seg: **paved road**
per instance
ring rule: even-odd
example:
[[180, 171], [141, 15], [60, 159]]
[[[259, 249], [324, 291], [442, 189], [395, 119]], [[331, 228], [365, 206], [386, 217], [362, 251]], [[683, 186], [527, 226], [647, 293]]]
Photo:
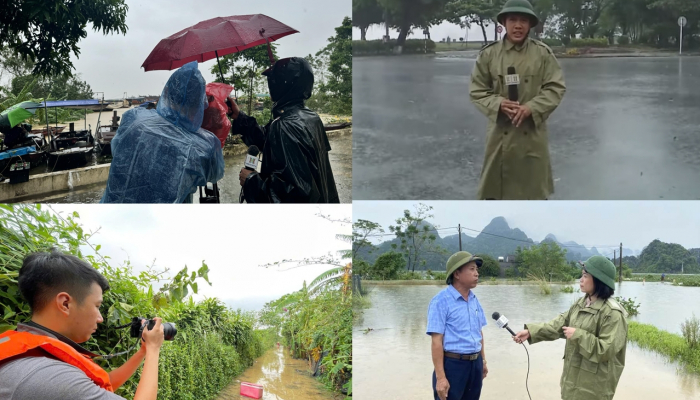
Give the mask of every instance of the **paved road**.
[[[561, 105], [549, 120], [550, 146], [555, 182], [555, 193], [551, 199], [700, 199], [700, 58], [659, 57], [651, 58], [561, 59], [567, 85], [567, 93]], [[474, 64], [474, 52], [461, 52], [439, 57], [416, 56], [355, 58], [353, 68], [354, 160], [354, 200], [403, 199], [419, 200], [440, 199], [475, 199], [484, 155], [486, 120], [468, 100], [469, 77]]]

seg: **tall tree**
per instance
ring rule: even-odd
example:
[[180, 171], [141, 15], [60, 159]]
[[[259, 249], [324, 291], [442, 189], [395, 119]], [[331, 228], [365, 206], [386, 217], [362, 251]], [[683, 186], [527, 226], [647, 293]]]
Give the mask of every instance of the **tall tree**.
[[359, 219], [357, 222], [353, 223], [352, 246], [352, 258], [354, 260], [360, 250], [364, 248], [368, 248], [370, 254], [376, 247], [368, 238], [375, 235], [384, 233], [384, 229], [377, 223], [363, 219]]
[[446, 5], [449, 0], [377, 0], [380, 6], [384, 9], [392, 27], [399, 30], [399, 34], [396, 45], [403, 46], [408, 35], [411, 29], [415, 27], [427, 28], [433, 24], [445, 19], [444, 14]]
[[516, 252], [516, 258], [519, 272], [525, 276], [531, 276], [545, 280], [550, 280], [551, 274], [557, 276], [567, 276], [569, 268], [566, 259], [566, 250], [561, 248], [559, 245], [553, 242], [545, 242], [523, 249], [519, 247]]
[[352, 114], [352, 21], [349, 17], [345, 17], [342, 22], [341, 26], [335, 28], [336, 34], [328, 39], [330, 43], [322, 50], [316, 54], [317, 57], [328, 56], [328, 70], [329, 74], [325, 83], [321, 84], [319, 89], [337, 100], [334, 111], [341, 114]]
[[358, 27], [361, 32], [361, 40], [365, 42], [367, 30], [371, 25], [383, 23], [384, 9], [379, 4], [377, 0], [353, 0], [353, 16], [352, 20], [353, 26]]
[[30, 59], [34, 64], [33, 74], [47, 76], [70, 74], [74, 68], [70, 59], [71, 53], [77, 57], [81, 53], [77, 43], [88, 35], [86, 31], [88, 23], [96, 30], [107, 34], [115, 32], [125, 34], [128, 28], [125, 21], [128, 7], [123, 0], [5, 0], [0, 13], [0, 48], [9, 48], [24, 60]]
[[406, 257], [408, 270], [415, 271], [416, 266], [424, 267], [426, 263], [425, 256], [432, 253], [443, 254], [446, 252], [443, 248], [435, 244], [436, 234], [432, 231], [430, 226], [426, 224], [426, 220], [434, 216], [430, 213], [431, 207], [424, 204], [419, 204], [416, 208], [415, 214], [412, 214], [410, 210], [404, 210], [404, 215], [396, 220], [396, 225], [389, 226], [389, 230], [400, 240], [400, 244], [392, 243], [392, 249], [400, 249]]

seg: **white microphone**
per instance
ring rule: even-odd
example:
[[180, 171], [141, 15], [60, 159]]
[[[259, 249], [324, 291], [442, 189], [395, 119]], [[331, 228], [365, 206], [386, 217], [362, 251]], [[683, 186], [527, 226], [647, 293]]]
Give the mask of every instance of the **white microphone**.
[[499, 328], [505, 328], [510, 332], [512, 336], [516, 336], [516, 335], [508, 326], [508, 319], [504, 316], [500, 315], [497, 311], [492, 314], [492, 318], [497, 321], [496, 322]]

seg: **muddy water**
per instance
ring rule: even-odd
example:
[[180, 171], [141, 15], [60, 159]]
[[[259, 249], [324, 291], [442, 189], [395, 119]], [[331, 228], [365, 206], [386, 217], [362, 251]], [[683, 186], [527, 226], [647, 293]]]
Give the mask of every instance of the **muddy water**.
[[305, 360], [296, 360], [289, 356], [283, 348], [274, 348], [255, 361], [255, 364], [238, 377], [218, 395], [217, 400], [242, 400], [250, 398], [240, 395], [240, 382], [247, 382], [262, 385], [264, 389], [262, 400], [328, 400], [337, 398], [319, 382], [311, 376]]
[[[376, 286], [371, 289], [372, 306], [356, 321], [353, 334], [354, 397], [360, 399], [373, 398], [419, 400], [432, 398], [431, 377], [433, 370], [430, 349], [430, 337], [425, 333], [428, 303], [444, 286]], [[667, 362], [664, 357], [641, 349], [630, 343], [627, 348], [626, 365], [614, 399], [651, 399], [655, 398], [687, 400], [700, 398], [700, 376], [683, 373], [677, 364]], [[480, 286], [475, 291], [487, 315], [497, 311], [506, 316], [514, 330], [520, 330], [524, 323], [548, 321], [569, 308], [581, 293], [563, 294], [555, 287], [551, 296], [542, 296], [536, 286]], [[489, 399], [501, 398], [528, 399], [525, 384], [528, 365], [525, 350], [513, 342], [508, 332], [497, 328], [490, 317], [484, 331], [486, 356], [490, 372], [484, 383], [482, 398]], [[680, 324], [693, 313], [700, 316], [700, 288], [685, 288], [656, 283], [645, 284], [626, 282], [617, 292], [626, 297], [636, 297], [642, 304], [640, 317], [632, 319], [678, 333]], [[530, 360], [529, 388], [533, 399], [542, 400], [560, 399], [559, 381], [563, 367], [564, 340], [528, 345]], [[362, 331], [367, 328], [376, 329], [366, 334]]]

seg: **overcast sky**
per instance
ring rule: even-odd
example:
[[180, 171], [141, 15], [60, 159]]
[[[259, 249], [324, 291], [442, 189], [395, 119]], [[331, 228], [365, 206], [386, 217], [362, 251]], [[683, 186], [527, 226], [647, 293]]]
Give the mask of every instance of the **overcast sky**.
[[332, 266], [310, 266], [290, 269], [293, 265], [265, 268], [260, 265], [288, 259], [298, 259], [319, 256], [350, 248], [350, 244], [337, 240], [335, 234], [351, 234], [351, 224], [334, 223], [315, 215], [321, 212], [336, 219], [351, 219], [350, 205], [303, 205], [248, 206], [220, 205], [215, 207], [184, 205], [101, 205], [51, 205], [56, 212], [79, 212], [81, 223], [86, 231], [100, 230], [90, 243], [101, 245], [100, 253], [118, 265], [128, 258], [137, 270], [142, 270], [155, 259], [157, 268], [169, 267], [173, 276], [187, 264], [190, 271], [199, 269], [204, 259], [209, 267], [210, 287], [204, 281], [198, 283], [199, 294], [194, 298], [217, 297], [235, 309], [258, 310], [267, 302], [301, 289], [304, 281], [308, 283]]
[[[79, 58], [71, 57], [76, 72], [82, 74], [82, 79], [88, 82], [94, 92], [105, 92], [105, 98], [122, 98], [124, 91], [128, 96], [147, 95], [160, 95], [172, 71], [156, 71], [144, 72], [141, 65], [160, 40], [197, 23], [211, 18], [235, 15], [264, 14], [300, 31], [277, 40], [279, 58], [313, 55], [328, 44], [327, 39], [335, 34], [334, 28], [340, 26], [344, 17], [351, 17], [351, 0], [298, 0], [294, 1], [280, 0], [251, 1], [235, 0], [209, 0], [205, 2], [194, 0], [178, 0], [174, 1], [158, 0], [144, 1], [126, 0], [129, 7], [126, 20], [129, 29], [126, 35], [106, 35], [92, 30], [91, 25], [86, 29], [87, 37], [78, 43], [81, 53]], [[200, 70], [208, 83], [214, 79], [209, 72], [216, 59], [200, 64]]]
[[[680, 244], [686, 248], [700, 248], [700, 211], [697, 202], [670, 201], [630, 202], [596, 201], [531, 201], [523, 202], [429, 201], [423, 203], [434, 207], [432, 223], [444, 228], [456, 226], [461, 223], [463, 228], [482, 230], [494, 217], [504, 216], [512, 228], [520, 228], [534, 241], [541, 241], [550, 233], [554, 234], [560, 242], [573, 241], [588, 247], [597, 246], [602, 255], [613, 254], [613, 247], [621, 242], [625, 248], [640, 251], [654, 239]], [[389, 234], [388, 227], [408, 209], [414, 213], [417, 201], [355, 201], [353, 205], [353, 220], [363, 219], [380, 223]], [[456, 229], [439, 233], [442, 237], [457, 233]], [[477, 232], [464, 230], [468, 236], [477, 236]], [[384, 239], [391, 240], [392, 235]]]

